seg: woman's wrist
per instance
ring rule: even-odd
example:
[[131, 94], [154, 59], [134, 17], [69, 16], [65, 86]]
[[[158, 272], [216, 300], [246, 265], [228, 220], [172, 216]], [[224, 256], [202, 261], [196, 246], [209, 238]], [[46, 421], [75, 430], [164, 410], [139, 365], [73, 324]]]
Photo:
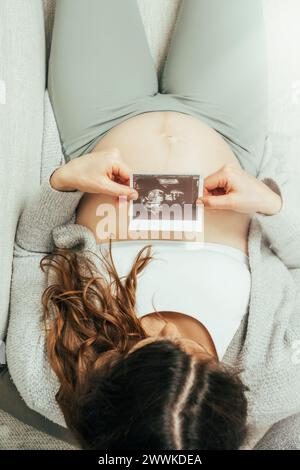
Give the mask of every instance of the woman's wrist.
[[267, 197], [262, 201], [262, 205], [258, 213], [265, 215], [270, 216], [278, 214], [281, 210], [282, 206], [282, 197], [270, 189], [270, 195]]
[[71, 187], [67, 185], [65, 180], [63, 171], [63, 167], [59, 167], [52, 173], [49, 179], [50, 186], [55, 190], [65, 192], [69, 192], [76, 191], [76, 188]]

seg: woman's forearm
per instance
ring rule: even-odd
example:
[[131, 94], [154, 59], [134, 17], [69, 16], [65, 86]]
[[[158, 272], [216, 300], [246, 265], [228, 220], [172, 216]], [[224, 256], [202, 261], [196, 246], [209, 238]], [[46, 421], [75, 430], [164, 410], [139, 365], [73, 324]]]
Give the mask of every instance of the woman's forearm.
[[267, 198], [262, 199], [261, 204], [257, 213], [268, 216], [273, 216], [280, 213], [283, 203], [282, 198], [281, 196], [270, 189], [270, 191]]
[[104, 151], [92, 152], [77, 158], [60, 167], [51, 175], [50, 180], [52, 187], [60, 191], [72, 191], [77, 190], [88, 193], [99, 194], [104, 194], [116, 197], [125, 196], [129, 199], [137, 199], [137, 192], [129, 187], [130, 175], [130, 169], [123, 161], [118, 148], [110, 148]]

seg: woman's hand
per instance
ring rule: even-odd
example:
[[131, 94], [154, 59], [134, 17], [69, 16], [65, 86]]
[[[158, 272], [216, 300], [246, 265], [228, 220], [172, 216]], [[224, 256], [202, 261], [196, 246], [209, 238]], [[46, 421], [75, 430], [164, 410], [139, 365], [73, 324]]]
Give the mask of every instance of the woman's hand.
[[229, 210], [248, 214], [261, 213], [267, 215], [273, 215], [281, 211], [282, 204], [282, 200], [280, 196], [273, 191], [264, 183], [237, 166], [229, 165], [225, 165], [221, 169], [205, 178], [204, 183], [204, 196], [198, 199], [198, 203], [203, 203], [206, 208], [217, 210]]
[[130, 171], [127, 165], [121, 159], [119, 150], [115, 147], [106, 151], [93, 152], [74, 159], [55, 170], [50, 177], [50, 183], [53, 188], [59, 191], [72, 191], [77, 190], [88, 193], [100, 193], [113, 196], [125, 196], [129, 199], [135, 199], [139, 196], [136, 191], [129, 187], [130, 175]]

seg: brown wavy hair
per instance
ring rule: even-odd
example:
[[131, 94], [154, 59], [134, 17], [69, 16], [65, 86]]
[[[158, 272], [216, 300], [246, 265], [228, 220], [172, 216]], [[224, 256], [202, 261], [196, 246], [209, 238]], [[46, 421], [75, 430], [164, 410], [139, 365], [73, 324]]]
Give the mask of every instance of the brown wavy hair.
[[[88, 374], [97, 369], [105, 363], [109, 363], [127, 353], [134, 343], [148, 337], [135, 313], [137, 276], [151, 260], [151, 246], [146, 246], [138, 253], [130, 271], [125, 279], [121, 279], [118, 274], [114, 263], [110, 244], [109, 257], [99, 256], [90, 252], [65, 249], [58, 249], [44, 257], [41, 261], [41, 269], [45, 272], [51, 268], [56, 280], [44, 292], [42, 298], [45, 326], [47, 334], [47, 350], [50, 363], [58, 378], [61, 385], [58, 400], [73, 398], [83, 393]], [[101, 276], [95, 266], [94, 258], [98, 259], [104, 267], [103, 271], [106, 275]]]

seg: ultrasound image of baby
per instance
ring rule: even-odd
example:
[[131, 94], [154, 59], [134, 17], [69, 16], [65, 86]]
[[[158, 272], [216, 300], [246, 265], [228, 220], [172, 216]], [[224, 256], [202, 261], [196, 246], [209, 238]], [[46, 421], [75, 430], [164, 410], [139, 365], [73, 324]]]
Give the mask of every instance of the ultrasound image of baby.
[[[161, 229], [166, 228], [164, 221], [184, 221], [195, 222], [198, 218], [198, 210], [196, 204], [197, 198], [202, 195], [203, 187], [203, 179], [198, 175], [190, 175], [184, 174], [180, 175], [168, 174], [133, 174], [131, 180], [131, 186], [136, 189], [139, 195], [138, 199], [132, 202], [131, 213], [131, 222], [138, 220], [141, 227], [141, 221], [149, 221], [143, 224], [143, 228], [151, 229], [157, 226], [157, 220], [161, 221]], [[170, 224], [168, 224], [168, 229], [170, 229]], [[176, 227], [180, 227], [177, 223]]]

